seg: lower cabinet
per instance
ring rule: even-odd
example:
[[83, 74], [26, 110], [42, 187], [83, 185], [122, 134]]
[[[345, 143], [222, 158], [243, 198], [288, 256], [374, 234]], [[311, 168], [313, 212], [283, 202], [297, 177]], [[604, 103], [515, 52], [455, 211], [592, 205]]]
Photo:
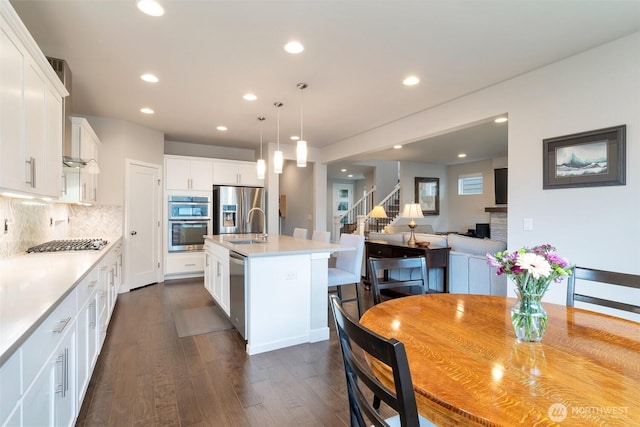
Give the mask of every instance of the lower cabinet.
[[94, 272], [91, 276], [85, 279], [78, 287], [78, 306], [80, 307], [77, 320], [77, 358], [76, 362], [77, 372], [76, 378], [77, 396], [77, 407], [80, 408], [86, 392], [98, 355], [98, 348], [100, 341], [100, 337], [97, 314], [99, 281], [98, 275]]
[[230, 314], [230, 292], [229, 269], [229, 251], [221, 246], [209, 243], [205, 243], [205, 287], [212, 296], [220, 308], [229, 316]]
[[0, 368], [0, 426], [73, 426], [82, 403], [102, 346], [105, 339], [111, 312], [115, 306], [120, 279], [121, 259], [118, 252], [112, 249], [58, 305]]
[[76, 321], [63, 327], [64, 334], [60, 339], [58, 346], [45, 364], [44, 368], [39, 374], [27, 390], [22, 400], [22, 426], [72, 426], [75, 422], [77, 403], [75, 398], [76, 392], [75, 380], [76, 368]]
[[165, 278], [176, 278], [197, 277], [202, 276], [204, 268], [203, 262], [204, 260], [201, 251], [188, 251], [190, 252], [167, 253], [165, 260]]

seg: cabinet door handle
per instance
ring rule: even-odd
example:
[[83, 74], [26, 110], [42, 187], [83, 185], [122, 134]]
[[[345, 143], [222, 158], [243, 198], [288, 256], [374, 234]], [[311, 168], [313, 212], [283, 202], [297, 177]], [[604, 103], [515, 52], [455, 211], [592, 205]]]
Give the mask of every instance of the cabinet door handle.
[[187, 267], [190, 266], [196, 266], [196, 264], [194, 263], [188, 263], [184, 265]]
[[67, 178], [66, 174], [64, 174], [62, 175], [63, 187], [62, 193], [63, 195], [67, 195]]
[[36, 170], [35, 172], [36, 164], [36, 160], [34, 157], [30, 157], [30, 159], [26, 161], [25, 160], [26, 165], [29, 165], [29, 170], [27, 174], [26, 174], [29, 178], [25, 182], [30, 185], [31, 189], [36, 187]]
[[217, 265], [217, 275], [218, 277], [221, 276], [221, 264], [218, 260]]
[[96, 323], [96, 306], [95, 301], [92, 301], [89, 305], [89, 327], [93, 329], [95, 329]]
[[62, 320], [58, 322], [60, 326], [59, 326], [51, 332], [56, 333], [62, 333], [63, 331], [71, 320], [71, 317], [67, 317], [67, 318]]
[[97, 283], [97, 280], [93, 280], [93, 282], [92, 280], [88, 286], [89, 289], [91, 289], [95, 287]]
[[65, 348], [63, 352], [56, 357], [56, 363], [61, 363], [61, 384], [56, 386], [56, 393], [60, 393], [62, 398], [66, 397], [66, 394], [69, 389], [69, 356], [68, 348]]

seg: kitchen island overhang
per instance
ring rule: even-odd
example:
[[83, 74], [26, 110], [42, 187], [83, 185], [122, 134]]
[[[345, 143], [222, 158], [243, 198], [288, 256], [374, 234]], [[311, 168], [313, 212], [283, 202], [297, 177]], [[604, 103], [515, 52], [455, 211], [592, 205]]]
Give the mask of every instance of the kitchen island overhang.
[[252, 235], [205, 235], [205, 244], [214, 244], [246, 257], [245, 278], [246, 350], [249, 356], [294, 345], [329, 340], [328, 313], [328, 260], [333, 252], [355, 250], [348, 246], [278, 235], [269, 236], [267, 242], [260, 242], [260, 236]]

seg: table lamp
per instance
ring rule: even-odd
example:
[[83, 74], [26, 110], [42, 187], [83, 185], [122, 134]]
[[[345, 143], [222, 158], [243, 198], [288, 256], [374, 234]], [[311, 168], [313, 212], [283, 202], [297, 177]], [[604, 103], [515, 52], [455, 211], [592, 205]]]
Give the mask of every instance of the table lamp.
[[370, 218], [375, 218], [376, 220], [376, 230], [378, 233], [379, 229], [379, 218], [388, 218], [383, 206], [381, 205], [376, 205], [372, 210], [369, 215]]
[[410, 246], [415, 246], [416, 244], [414, 230], [417, 225], [414, 220], [414, 218], [423, 218], [422, 210], [419, 204], [415, 203], [411, 203], [409, 204], [405, 204], [401, 217], [407, 218], [411, 219], [408, 225], [410, 229], [411, 233], [410, 237], [407, 243]]

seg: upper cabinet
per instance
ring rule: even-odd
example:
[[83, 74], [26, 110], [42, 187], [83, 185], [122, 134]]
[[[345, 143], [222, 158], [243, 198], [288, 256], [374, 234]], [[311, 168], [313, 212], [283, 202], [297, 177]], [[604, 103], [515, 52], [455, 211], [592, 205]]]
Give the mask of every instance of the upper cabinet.
[[99, 148], [101, 144], [99, 139], [86, 119], [79, 117], [71, 117], [71, 126], [72, 130], [71, 145], [71, 153], [69, 153], [73, 159], [81, 160], [86, 164], [82, 167], [75, 167], [65, 166], [63, 169], [63, 177], [61, 201], [76, 203], [94, 204], [98, 202], [98, 176], [96, 167], [99, 163], [98, 158]]
[[209, 159], [178, 156], [165, 156], [165, 188], [168, 190], [197, 190], [210, 191], [212, 188], [212, 161]]
[[257, 174], [256, 162], [221, 160], [215, 160], [213, 168], [213, 183], [216, 185], [228, 185], [251, 186], [264, 186], [264, 180], [259, 180]]
[[0, 0], [0, 189], [41, 197], [59, 198], [59, 184], [62, 173], [62, 97], [68, 93], [11, 6], [8, 1]]

